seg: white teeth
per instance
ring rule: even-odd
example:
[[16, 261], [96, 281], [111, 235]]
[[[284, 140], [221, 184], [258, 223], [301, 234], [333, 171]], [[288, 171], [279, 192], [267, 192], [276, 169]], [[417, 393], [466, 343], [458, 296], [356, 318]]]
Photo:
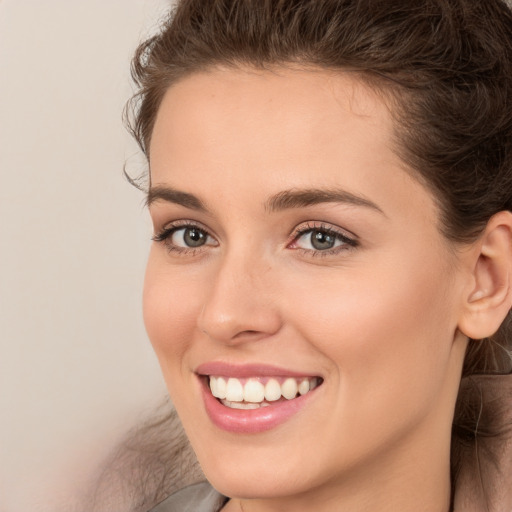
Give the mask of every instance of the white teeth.
[[221, 377], [210, 377], [210, 381], [209, 385], [213, 396], [217, 398], [224, 399], [226, 398], [226, 387], [227, 387], [225, 379]]
[[214, 397], [219, 398], [217, 390], [217, 378], [212, 376], [212, 377], [209, 378], [209, 387], [211, 392]]
[[281, 396], [281, 387], [277, 380], [273, 379], [269, 379], [265, 386], [265, 399], [268, 401], [274, 401], [278, 400]]
[[297, 394], [298, 388], [296, 379], [292, 378], [287, 378], [281, 387], [281, 392], [284, 398], [288, 399], [289, 400], [295, 398]]
[[242, 402], [244, 399], [244, 395], [243, 388], [241, 383], [238, 379], [234, 378], [229, 378], [227, 382], [226, 391], [226, 400], [232, 402]]
[[298, 391], [300, 395], [303, 395], [309, 392], [310, 388], [309, 380], [307, 379], [303, 379], [300, 383], [298, 387]]
[[253, 379], [249, 379], [246, 383], [244, 387], [244, 400], [247, 402], [251, 402], [258, 403], [263, 401], [265, 397], [265, 389], [262, 383], [258, 381]]
[[221, 377], [217, 378], [216, 386], [217, 390], [218, 398], [222, 399], [226, 398], [226, 394], [227, 384], [225, 379]]
[[223, 400], [223, 404], [231, 408], [240, 409], [258, 409], [261, 405], [256, 403], [238, 402]]
[[295, 378], [287, 378], [281, 385], [277, 378], [269, 378], [265, 385], [261, 382], [261, 378], [250, 378], [246, 380], [244, 385], [238, 378], [228, 378], [216, 376], [209, 376], [209, 386], [213, 396], [220, 399], [223, 404], [233, 408], [244, 409], [253, 409], [263, 406], [267, 406], [272, 402], [276, 401], [283, 397], [288, 400], [296, 398], [298, 394], [303, 395], [316, 388], [321, 381], [317, 378], [303, 378], [299, 380]]

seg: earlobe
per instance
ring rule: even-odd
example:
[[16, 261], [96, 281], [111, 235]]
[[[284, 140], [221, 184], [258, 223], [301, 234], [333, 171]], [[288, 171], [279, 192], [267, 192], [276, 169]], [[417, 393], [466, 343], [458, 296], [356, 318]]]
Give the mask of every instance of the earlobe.
[[472, 287], [465, 300], [463, 311], [459, 323], [459, 329], [468, 337], [474, 339], [481, 339], [491, 336], [496, 332], [508, 313], [512, 306], [512, 212], [502, 211], [491, 218], [486, 228], [475, 246], [473, 253]]

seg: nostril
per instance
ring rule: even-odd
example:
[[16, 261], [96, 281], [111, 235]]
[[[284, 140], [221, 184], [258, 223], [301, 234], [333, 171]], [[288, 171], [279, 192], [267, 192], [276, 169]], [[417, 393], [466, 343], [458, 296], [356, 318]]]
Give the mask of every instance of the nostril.
[[252, 337], [260, 335], [262, 333], [256, 330], [244, 330], [246, 331], [242, 331], [235, 335], [233, 339], [244, 337]]

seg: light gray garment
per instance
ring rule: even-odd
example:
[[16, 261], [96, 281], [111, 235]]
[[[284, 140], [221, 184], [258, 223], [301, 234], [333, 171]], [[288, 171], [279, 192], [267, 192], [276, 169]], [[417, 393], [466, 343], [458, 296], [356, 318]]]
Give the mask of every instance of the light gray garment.
[[148, 512], [219, 512], [222, 506], [226, 503], [227, 499], [212, 488], [208, 482], [202, 482], [185, 487], [174, 493]]

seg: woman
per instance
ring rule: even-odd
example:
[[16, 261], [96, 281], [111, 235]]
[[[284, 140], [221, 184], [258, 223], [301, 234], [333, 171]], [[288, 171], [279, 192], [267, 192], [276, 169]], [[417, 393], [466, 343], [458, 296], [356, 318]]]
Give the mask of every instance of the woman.
[[155, 232], [147, 269], [144, 296], [145, 323], [175, 407], [212, 490], [204, 485], [180, 492], [154, 510], [292, 511], [512, 511], [510, 311], [512, 300], [512, 13], [501, 0], [424, 0], [420, 2], [353, 0], [184, 0], [159, 34], [141, 46], [133, 63], [139, 91], [132, 128], [149, 162], [148, 204]]

